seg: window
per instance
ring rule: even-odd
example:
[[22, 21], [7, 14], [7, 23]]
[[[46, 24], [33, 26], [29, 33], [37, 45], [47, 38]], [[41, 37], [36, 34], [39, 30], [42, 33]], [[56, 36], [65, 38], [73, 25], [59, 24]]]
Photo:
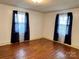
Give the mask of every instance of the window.
[[24, 33], [25, 33], [26, 21], [25, 17], [26, 19], [25, 14], [26, 13], [18, 12], [18, 14], [15, 14], [15, 32]]
[[55, 27], [54, 38], [55, 41], [60, 41], [58, 42], [65, 43], [71, 45], [71, 41], [72, 29], [73, 16], [72, 12], [67, 12], [69, 13], [61, 13], [56, 15]]
[[67, 17], [68, 19], [67, 14], [61, 14], [60, 16], [59, 14], [59, 18], [58, 27], [58, 33], [63, 36], [66, 36], [64, 35], [68, 34], [68, 21]]

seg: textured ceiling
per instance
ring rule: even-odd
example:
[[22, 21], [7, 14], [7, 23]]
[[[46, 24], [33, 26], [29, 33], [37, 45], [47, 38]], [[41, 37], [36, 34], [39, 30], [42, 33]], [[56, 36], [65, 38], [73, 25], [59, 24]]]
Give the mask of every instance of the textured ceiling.
[[39, 4], [37, 3], [33, 3], [32, 0], [0, 0], [0, 3], [5, 4], [16, 6], [25, 8], [34, 10], [42, 12], [55, 11], [59, 10], [72, 8], [79, 7], [79, 0], [44, 0], [40, 3]]

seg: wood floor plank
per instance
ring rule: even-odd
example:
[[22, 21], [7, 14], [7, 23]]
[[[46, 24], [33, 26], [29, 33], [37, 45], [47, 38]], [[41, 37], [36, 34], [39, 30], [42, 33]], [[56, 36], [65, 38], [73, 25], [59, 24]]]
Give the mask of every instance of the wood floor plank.
[[4, 46], [0, 46], [0, 59], [79, 59], [79, 50], [77, 49], [66, 46], [59, 43], [53, 42], [49, 40], [45, 39], [38, 39], [40, 40], [26, 41], [27, 42], [13, 44]]

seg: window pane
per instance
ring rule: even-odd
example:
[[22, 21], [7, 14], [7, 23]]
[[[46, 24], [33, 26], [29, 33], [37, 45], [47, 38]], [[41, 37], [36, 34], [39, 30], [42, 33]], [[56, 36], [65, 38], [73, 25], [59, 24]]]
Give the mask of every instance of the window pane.
[[25, 33], [25, 24], [19, 24], [19, 32], [21, 33]]
[[58, 33], [63, 36], [66, 36], [64, 35], [68, 34], [68, 30], [67, 21], [67, 14], [63, 14], [59, 15], [59, 22], [58, 29]]
[[67, 26], [65, 25], [60, 25], [58, 31], [58, 33], [64, 36], [65, 36], [66, 33], [67, 35]]
[[21, 12], [17, 12], [19, 13], [15, 15], [15, 31], [20, 33], [24, 33], [25, 31], [26, 19], [25, 13]]
[[18, 22], [21, 23], [25, 23], [25, 13], [18, 13]]
[[15, 26], [15, 32], [19, 32], [19, 24], [16, 23]]
[[18, 16], [19, 15], [15, 14], [15, 23], [18, 23]]
[[59, 24], [63, 24], [66, 25], [67, 23], [67, 15], [60, 15], [59, 18]]

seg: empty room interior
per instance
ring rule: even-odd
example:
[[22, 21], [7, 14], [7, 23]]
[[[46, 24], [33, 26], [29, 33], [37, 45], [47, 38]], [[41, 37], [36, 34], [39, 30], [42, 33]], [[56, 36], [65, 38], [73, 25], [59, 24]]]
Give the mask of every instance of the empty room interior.
[[79, 0], [0, 0], [0, 59], [79, 59]]

